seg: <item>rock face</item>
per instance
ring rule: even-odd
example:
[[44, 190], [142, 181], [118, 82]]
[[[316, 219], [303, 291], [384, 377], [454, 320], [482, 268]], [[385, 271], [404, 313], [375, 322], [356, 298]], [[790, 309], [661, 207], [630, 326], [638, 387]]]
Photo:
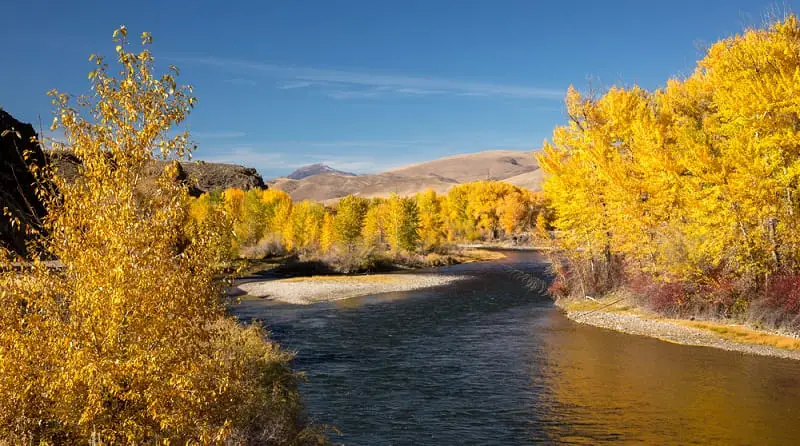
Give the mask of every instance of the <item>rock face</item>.
[[314, 175], [323, 174], [335, 174], [347, 176], [355, 176], [355, 174], [334, 169], [327, 165], [318, 163], [302, 167], [296, 170], [286, 177], [295, 180], [300, 180]]
[[[7, 248], [21, 255], [26, 255], [25, 234], [24, 230], [11, 222], [14, 218], [26, 225], [35, 225], [45, 214], [45, 209], [36, 194], [36, 180], [29, 167], [34, 165], [43, 166], [46, 161], [42, 149], [36, 141], [36, 134], [32, 126], [19, 121], [0, 108], [0, 246]], [[12, 216], [5, 215], [2, 209], [7, 209]]]
[[[198, 196], [206, 192], [234, 187], [246, 190], [253, 188], [268, 188], [261, 176], [256, 169], [237, 165], [214, 163], [208, 163], [201, 161], [180, 163], [180, 168], [178, 180], [186, 183], [192, 196]], [[49, 158], [57, 165], [59, 174], [68, 179], [74, 178], [78, 173], [80, 161], [69, 153], [52, 153]], [[144, 171], [146, 178], [143, 182], [143, 187], [147, 188], [149, 183], [154, 183], [156, 177], [162, 173], [168, 161], [155, 161], [152, 165], [147, 167]]]
[[225, 189], [234, 187], [246, 190], [253, 188], [268, 188], [263, 179], [256, 169], [237, 165], [216, 163], [199, 162], [185, 162], [181, 164], [191, 185], [197, 188], [200, 192], [208, 192], [217, 189]]

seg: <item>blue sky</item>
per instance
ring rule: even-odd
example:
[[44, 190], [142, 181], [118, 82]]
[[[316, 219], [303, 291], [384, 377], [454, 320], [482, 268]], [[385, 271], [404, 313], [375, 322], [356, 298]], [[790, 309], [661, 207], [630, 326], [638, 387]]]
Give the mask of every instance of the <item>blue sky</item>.
[[187, 124], [200, 148], [194, 158], [254, 166], [266, 177], [283, 175], [300, 166], [320, 161], [348, 171], [371, 172], [448, 155], [496, 148], [535, 149], [550, 135], [553, 127], [564, 122], [563, 95], [570, 83], [582, 88], [637, 84], [650, 89], [663, 85], [668, 78], [689, 73], [707, 44], [763, 21], [770, 11], [798, 10], [800, 0], [777, 2], [755, 0], [593, 1], [414, 0], [227, 1], [129, 2], [28, 0], [3, 5], [1, 34], [3, 66], [0, 70], [0, 105], [21, 120], [50, 122], [52, 108], [45, 92], [52, 88], [72, 93], [86, 93], [89, 53], [113, 54], [111, 32], [124, 23], [134, 36], [149, 30], [155, 38], [153, 50], [159, 65], [175, 64], [181, 68], [181, 80], [194, 86], [199, 103]]

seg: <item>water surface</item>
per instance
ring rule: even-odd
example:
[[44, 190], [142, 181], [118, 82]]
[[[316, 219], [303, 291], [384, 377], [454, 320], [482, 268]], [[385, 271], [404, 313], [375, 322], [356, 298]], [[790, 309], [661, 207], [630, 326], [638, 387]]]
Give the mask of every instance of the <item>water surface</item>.
[[688, 347], [577, 324], [566, 319], [544, 295], [530, 291], [509, 268], [516, 268], [542, 277], [543, 265], [535, 253], [511, 252], [506, 262], [459, 265], [443, 271], [467, 275], [471, 278], [441, 288], [364, 297], [310, 306], [281, 305], [259, 300], [246, 300], [234, 310], [242, 319], [261, 319], [284, 346], [297, 351], [295, 366], [308, 374], [308, 382], [301, 388], [310, 414], [316, 423], [336, 426], [342, 433], [333, 440], [351, 445], [446, 445], [450, 444], [501, 445], [549, 443], [568, 444], [800, 444], [800, 362], [753, 356], [701, 347]]

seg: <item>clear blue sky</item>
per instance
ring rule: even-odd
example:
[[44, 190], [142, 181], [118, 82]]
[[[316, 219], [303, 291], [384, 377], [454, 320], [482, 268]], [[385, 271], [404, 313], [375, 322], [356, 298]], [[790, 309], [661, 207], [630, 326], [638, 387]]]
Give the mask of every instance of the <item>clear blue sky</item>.
[[777, 2], [754, 0], [592, 1], [425, 0], [421, 1], [356, 0], [286, 1], [75, 1], [9, 1], [2, 6], [0, 88], [0, 105], [21, 120], [50, 122], [52, 108], [44, 92], [52, 88], [74, 93], [86, 93], [89, 53], [113, 54], [112, 30], [124, 23], [133, 35], [149, 30], [156, 38], [153, 50], [162, 67], [174, 63], [181, 68], [183, 81], [193, 84], [200, 102], [187, 123], [200, 147], [195, 158], [255, 166], [268, 178], [284, 174], [301, 165], [320, 161], [349, 171], [368, 172], [452, 154], [498, 148], [537, 149], [555, 126], [564, 122], [563, 94], [570, 83], [580, 88], [636, 83], [649, 89], [663, 85], [668, 77], [690, 73], [704, 45], [742, 30], [744, 26], [762, 23], [764, 15], [774, 9], [798, 11], [800, 0]]

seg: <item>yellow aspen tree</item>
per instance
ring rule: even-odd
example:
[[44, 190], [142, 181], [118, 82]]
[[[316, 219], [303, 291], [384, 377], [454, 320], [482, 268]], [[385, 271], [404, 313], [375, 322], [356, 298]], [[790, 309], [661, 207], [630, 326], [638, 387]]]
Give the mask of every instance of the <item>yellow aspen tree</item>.
[[333, 224], [334, 230], [335, 240], [340, 243], [350, 252], [351, 252], [360, 238], [364, 222], [364, 218], [367, 210], [368, 203], [365, 199], [352, 195], [348, 195], [339, 201], [336, 207], [336, 213]]
[[334, 220], [333, 216], [330, 212], [326, 211], [324, 215], [323, 220], [320, 231], [320, 248], [322, 253], [326, 253], [330, 250], [333, 245], [335, 239], [334, 230]]
[[423, 251], [431, 251], [437, 249], [442, 243], [445, 237], [445, 224], [444, 220], [441, 200], [433, 189], [429, 189], [416, 195], [416, 199], [419, 216], [419, 227], [418, 232]]
[[526, 197], [520, 190], [505, 194], [498, 204], [500, 217], [500, 224], [506, 236], [511, 236], [521, 232], [524, 228], [524, 219], [530, 206], [526, 199]]
[[287, 365], [291, 356], [266, 340], [258, 327], [243, 328], [226, 316], [220, 302], [223, 286], [217, 279], [222, 263], [216, 246], [222, 236], [212, 224], [199, 224], [189, 231], [189, 197], [186, 186], [177, 180], [178, 166], [170, 162], [150, 191], [141, 191], [142, 173], [157, 158], [183, 157], [193, 150], [186, 133], [172, 133], [169, 129], [182, 122], [196, 102], [189, 88], [177, 84], [177, 68], [156, 76], [148, 33], [141, 34], [143, 50], [131, 53], [124, 26], [115, 32], [117, 75], [111, 74], [108, 60], [93, 55], [96, 68], [89, 75], [93, 95], [75, 101], [66, 94], [51, 92], [57, 110], [53, 128], [63, 128], [67, 144], [61, 146], [81, 161], [76, 181], [53, 176], [59, 195], [47, 197], [46, 237], [40, 240], [42, 253], [61, 262], [56, 271], [38, 258], [16, 271], [0, 257], [0, 444], [145, 444], [164, 443], [201, 444], [235, 442], [258, 444], [303, 442], [296, 421], [302, 412], [293, 374]]
[[385, 231], [386, 217], [386, 206], [384, 200], [374, 200], [371, 204], [365, 215], [364, 224], [362, 231], [362, 240], [365, 246], [376, 248], [383, 248], [386, 243]]
[[419, 219], [417, 207], [415, 201], [409, 198], [401, 197], [393, 193], [386, 203], [386, 212], [385, 219], [386, 237], [392, 252], [397, 253], [404, 251], [410, 252], [415, 250], [418, 242], [418, 223]]

